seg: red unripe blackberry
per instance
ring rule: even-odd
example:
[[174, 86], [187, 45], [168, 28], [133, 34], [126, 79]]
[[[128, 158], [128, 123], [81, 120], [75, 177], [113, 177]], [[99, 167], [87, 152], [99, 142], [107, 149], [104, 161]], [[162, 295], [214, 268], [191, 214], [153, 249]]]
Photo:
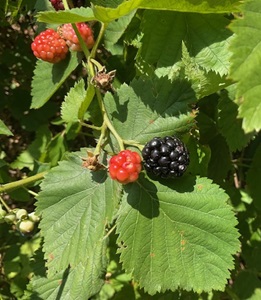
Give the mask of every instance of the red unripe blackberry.
[[[69, 23], [63, 25], [59, 27], [58, 31], [60, 35], [66, 42], [71, 51], [82, 51], [78, 38], [71, 24]], [[94, 41], [92, 29], [85, 23], [81, 22], [82, 23], [76, 23], [77, 28], [82, 37], [82, 38], [88, 49], [92, 48], [94, 44]]]
[[[49, 0], [56, 11], [60, 10], [64, 10], [64, 6], [62, 0]], [[72, 5], [73, 3], [74, 7], [78, 7], [83, 6], [85, 1], [83, 0], [73, 0]]]
[[109, 173], [112, 179], [117, 181], [123, 184], [125, 184], [136, 181], [138, 178], [139, 174], [141, 170], [141, 159], [140, 155], [136, 152], [135, 152], [128, 150], [124, 150], [119, 153], [111, 158], [109, 162]]
[[64, 10], [64, 6], [62, 0], [49, 0], [56, 11], [60, 10]]
[[65, 42], [54, 29], [47, 29], [39, 34], [34, 40], [31, 45], [31, 48], [35, 56], [38, 58], [51, 63], [56, 63], [62, 60], [66, 57], [68, 51], [68, 47]]
[[167, 136], [163, 138], [155, 137], [145, 145], [142, 151], [143, 163], [144, 167], [146, 171], [155, 175], [163, 178], [174, 177], [178, 177], [182, 176], [190, 162], [188, 150], [182, 141], [175, 137]]

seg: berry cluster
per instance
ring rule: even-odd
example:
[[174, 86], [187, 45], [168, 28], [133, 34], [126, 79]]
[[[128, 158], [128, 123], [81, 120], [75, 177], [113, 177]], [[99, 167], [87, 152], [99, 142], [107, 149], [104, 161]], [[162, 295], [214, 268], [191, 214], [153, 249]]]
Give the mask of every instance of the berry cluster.
[[34, 212], [28, 214], [28, 212], [24, 209], [14, 209], [8, 212], [6, 212], [0, 205], [0, 223], [4, 223], [5, 222], [7, 223], [16, 225], [16, 227], [22, 234], [26, 234], [32, 232], [36, 223], [41, 219], [37, 216], [36, 216]]
[[60, 10], [64, 10], [64, 6], [62, 0], [49, 0], [56, 11]]
[[167, 136], [163, 138], [155, 137], [145, 145], [142, 151], [142, 154], [144, 162], [144, 167], [146, 171], [150, 172], [155, 175], [163, 178], [174, 177], [178, 177], [182, 176], [190, 162], [189, 158], [189, 154], [187, 149], [183, 142], [176, 137]]
[[52, 63], [56, 63], [64, 59], [65, 58], [68, 51], [68, 48], [66, 43], [55, 30], [51, 29], [47, 29], [39, 34], [35, 39], [31, 45], [31, 48], [33, 52], [36, 57], [48, 62]]
[[[71, 24], [65, 24], [60, 26], [57, 33], [54, 29], [48, 29], [40, 33], [35, 39], [31, 45], [31, 48], [35, 56], [38, 58], [51, 63], [56, 63], [64, 59], [69, 51], [68, 47], [73, 51], [81, 51], [80, 43], [73, 29]], [[77, 23], [76, 25], [86, 45], [90, 49], [94, 44], [93, 32], [90, 27], [85, 23]]]
[[141, 170], [141, 159], [140, 155], [136, 152], [133, 152], [129, 150], [124, 150], [119, 153], [111, 158], [109, 162], [109, 173], [112, 179], [117, 181], [123, 184], [125, 184], [136, 181], [138, 178], [139, 174]]
[[[62, 0], [48, 0], [52, 3], [51, 4], [56, 11], [60, 10], [64, 10], [64, 6]], [[72, 5], [73, 3], [74, 7], [79, 7], [83, 5], [85, 1], [81, 0], [73, 0]]]
[[[63, 25], [59, 27], [58, 31], [60, 35], [66, 42], [69, 48], [73, 51], [82, 51], [78, 38], [71, 24], [69, 23]], [[88, 49], [92, 48], [94, 44], [94, 40], [91, 28], [85, 23], [77, 23], [76, 25], [78, 30], [82, 37], [82, 38]]]

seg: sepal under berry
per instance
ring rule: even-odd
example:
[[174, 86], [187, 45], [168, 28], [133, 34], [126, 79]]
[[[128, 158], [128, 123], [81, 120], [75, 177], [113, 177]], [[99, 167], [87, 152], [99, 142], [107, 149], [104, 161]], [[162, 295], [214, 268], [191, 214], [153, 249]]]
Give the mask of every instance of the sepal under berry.
[[124, 150], [119, 153], [111, 158], [109, 162], [109, 173], [112, 179], [117, 181], [123, 184], [125, 184], [136, 181], [137, 180], [142, 167], [141, 166], [141, 159], [140, 155], [136, 152], [135, 152], [128, 150]]

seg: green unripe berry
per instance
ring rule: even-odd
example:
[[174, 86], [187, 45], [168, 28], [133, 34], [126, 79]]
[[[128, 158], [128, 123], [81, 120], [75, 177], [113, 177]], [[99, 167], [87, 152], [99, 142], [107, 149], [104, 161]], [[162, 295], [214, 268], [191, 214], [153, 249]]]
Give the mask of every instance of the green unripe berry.
[[40, 217], [35, 214], [35, 212], [33, 212], [28, 215], [28, 216], [31, 221], [35, 222], [35, 223], [40, 221]]
[[4, 217], [6, 216], [7, 212], [5, 210], [4, 211], [0, 205], [0, 223], [4, 223], [5, 222]]
[[11, 213], [7, 213], [4, 217], [4, 219], [7, 223], [11, 224], [15, 222], [16, 221], [16, 217], [14, 213], [13, 212], [9, 212]]
[[24, 209], [18, 209], [16, 213], [16, 219], [18, 220], [22, 220], [27, 219], [28, 215], [27, 211]]
[[18, 230], [22, 233], [31, 233], [29, 232], [33, 231], [34, 227], [34, 222], [33, 222], [30, 220], [21, 220], [23, 221], [19, 222], [18, 226]]

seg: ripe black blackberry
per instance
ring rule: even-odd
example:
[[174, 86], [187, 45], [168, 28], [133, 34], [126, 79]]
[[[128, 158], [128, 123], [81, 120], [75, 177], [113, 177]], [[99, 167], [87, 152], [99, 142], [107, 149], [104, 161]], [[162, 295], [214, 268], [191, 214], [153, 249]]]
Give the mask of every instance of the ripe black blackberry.
[[142, 151], [143, 163], [145, 170], [157, 176], [164, 178], [174, 177], [178, 177], [182, 176], [190, 162], [188, 150], [182, 141], [175, 137], [167, 136], [163, 138], [157, 137], [154, 138], [145, 145]]

